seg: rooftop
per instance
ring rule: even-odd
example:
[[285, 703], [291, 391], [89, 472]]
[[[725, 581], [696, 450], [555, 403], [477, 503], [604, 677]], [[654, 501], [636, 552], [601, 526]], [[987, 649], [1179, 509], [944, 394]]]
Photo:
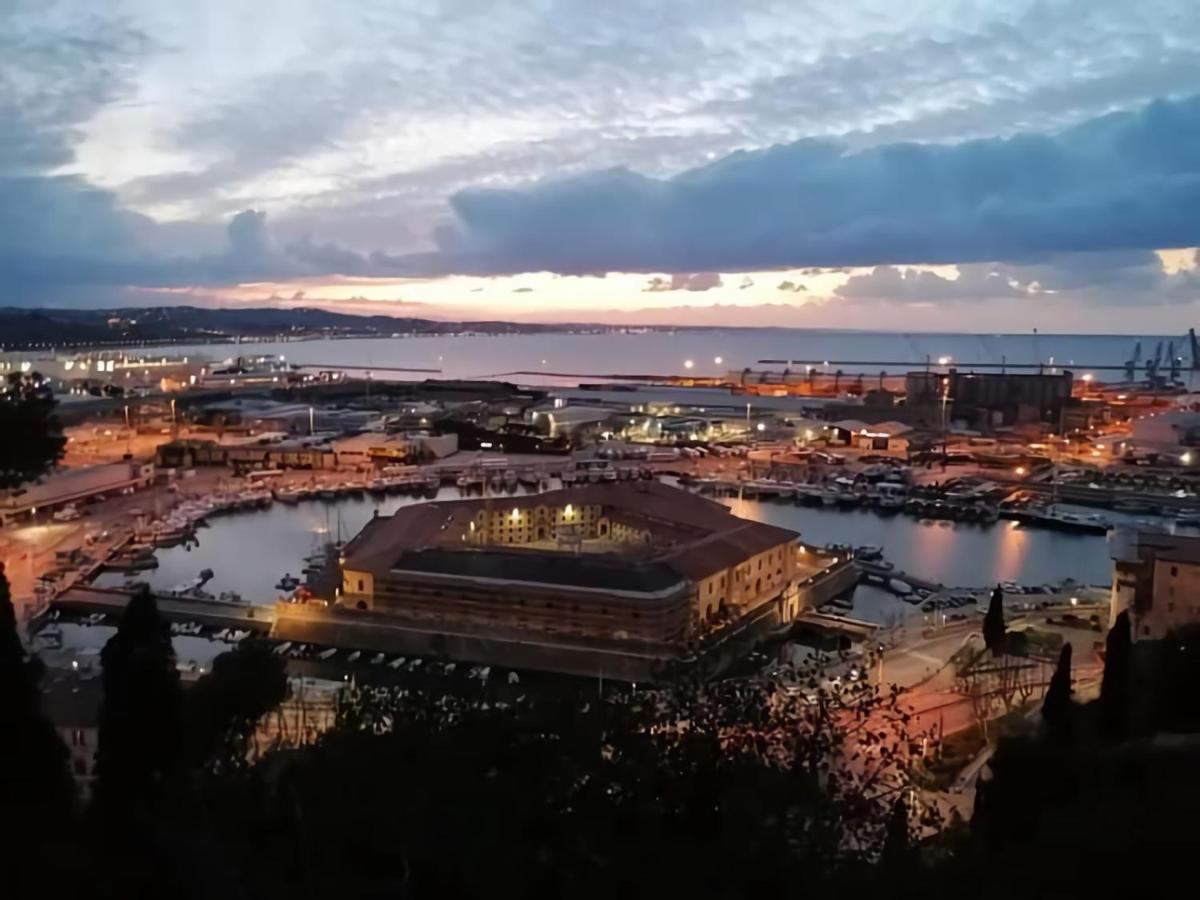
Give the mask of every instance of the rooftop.
[[[500, 498], [425, 503], [402, 508], [391, 516], [375, 518], [345, 547], [346, 567], [378, 574], [397, 569], [429, 573], [605, 587], [653, 593], [683, 578], [697, 580], [723, 570], [747, 558], [799, 537], [794, 531], [739, 518], [721, 504], [655, 481], [591, 485], [543, 493]], [[645, 528], [661, 540], [641, 550], [636, 559], [624, 555], [569, 552], [504, 545], [482, 547], [463, 543], [472, 522], [482, 508], [525, 510], [561, 508], [567, 505], [601, 507], [605, 516]]]

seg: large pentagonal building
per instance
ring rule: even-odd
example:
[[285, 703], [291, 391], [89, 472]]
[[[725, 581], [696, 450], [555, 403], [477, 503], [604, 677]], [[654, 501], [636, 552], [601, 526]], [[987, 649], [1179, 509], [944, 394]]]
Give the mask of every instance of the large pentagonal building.
[[796, 532], [734, 516], [725, 505], [652, 481], [584, 486], [537, 494], [417, 504], [372, 520], [342, 551], [337, 622], [375, 625], [395, 641], [407, 634], [414, 651], [435, 652], [458, 658], [581, 673], [603, 672], [637, 678], [666, 661], [679, 658], [724, 632], [757, 620], [791, 622], [803, 604], [797, 581], [812, 573]]

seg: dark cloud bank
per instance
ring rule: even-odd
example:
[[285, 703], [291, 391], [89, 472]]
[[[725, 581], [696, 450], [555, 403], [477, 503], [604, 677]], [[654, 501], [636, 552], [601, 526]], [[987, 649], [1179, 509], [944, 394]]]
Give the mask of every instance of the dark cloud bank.
[[[516, 190], [471, 189], [450, 198], [457, 225], [438, 234], [439, 252], [412, 256], [358, 253], [334, 243], [305, 240], [278, 248], [271, 240], [263, 212], [240, 213], [204, 253], [187, 239], [203, 229], [162, 225], [122, 209], [113, 195], [73, 178], [28, 174], [0, 178], [0, 305], [53, 303], [67, 290], [90, 286], [197, 286], [320, 275], [500, 274], [542, 270], [576, 274], [616, 271], [711, 273], [787, 267], [1007, 261], [1029, 265], [1062, 254], [1143, 250], [1200, 245], [1200, 97], [1179, 101], [1160, 101], [1135, 112], [1110, 114], [1054, 135], [1029, 134], [949, 145], [898, 143], [852, 152], [832, 141], [811, 140], [733, 155], [669, 179], [652, 179], [624, 170], [611, 170]], [[657, 289], [703, 289], [715, 275], [686, 275]], [[993, 272], [984, 286], [989, 293], [1006, 291], [1008, 278]]]

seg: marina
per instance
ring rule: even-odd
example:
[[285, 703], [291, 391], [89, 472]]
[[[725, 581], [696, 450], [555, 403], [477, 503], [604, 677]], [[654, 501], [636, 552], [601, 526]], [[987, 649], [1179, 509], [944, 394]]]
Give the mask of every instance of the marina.
[[[736, 515], [796, 530], [807, 540], [822, 544], [884, 547], [889, 564], [934, 583], [957, 587], [983, 588], [1004, 581], [1038, 585], [1068, 577], [1090, 584], [1107, 582], [1111, 566], [1104, 534], [1031, 528], [1014, 521], [1002, 521], [994, 525], [883, 514], [871, 508], [797, 504], [795, 500], [718, 496]], [[261, 498], [225, 506], [218, 495], [210, 499], [211, 510], [188, 542], [155, 550], [156, 567], [145, 557], [136, 572], [119, 562], [94, 580], [99, 587], [121, 587], [140, 580], [165, 593], [195, 580], [204, 569], [214, 573], [205, 590], [211, 594], [234, 593], [253, 605], [269, 605], [290, 591], [276, 586], [283, 574], [297, 574], [319, 562], [323, 546], [351, 536], [372, 518], [427, 499], [426, 493], [381, 495], [332, 487], [326, 500], [319, 489], [315, 498], [276, 502]], [[433, 495], [438, 499], [455, 499], [474, 488], [443, 486]], [[229, 565], [249, 541], [257, 547], [253, 562]], [[218, 515], [216, 509], [237, 510]]]

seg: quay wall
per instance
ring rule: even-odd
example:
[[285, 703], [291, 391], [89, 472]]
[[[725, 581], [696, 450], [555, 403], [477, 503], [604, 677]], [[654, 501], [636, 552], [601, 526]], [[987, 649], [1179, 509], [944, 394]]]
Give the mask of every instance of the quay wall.
[[465, 625], [443, 626], [413, 622], [386, 615], [284, 603], [277, 603], [271, 637], [276, 640], [407, 655], [445, 658], [456, 661], [575, 675], [583, 677], [648, 682], [660, 677], [665, 667], [680, 659], [681, 648], [648, 642], [620, 642], [552, 634], [541, 636], [493, 627], [475, 629]]

